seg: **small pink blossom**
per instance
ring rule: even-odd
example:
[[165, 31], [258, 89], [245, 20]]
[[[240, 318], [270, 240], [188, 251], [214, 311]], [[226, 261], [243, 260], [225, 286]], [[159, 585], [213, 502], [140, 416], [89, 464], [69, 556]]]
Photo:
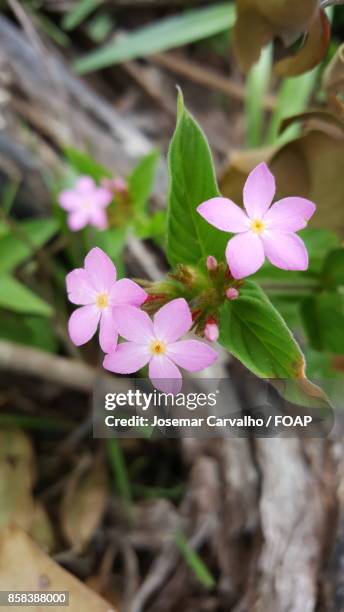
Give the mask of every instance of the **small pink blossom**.
[[120, 177], [112, 178], [113, 179], [106, 178], [102, 179], [101, 183], [103, 187], [112, 192], [115, 194], [118, 193], [123, 194], [127, 194], [128, 190], [128, 185], [126, 181], [126, 180], [119, 176]]
[[230, 300], [234, 300], [238, 298], [239, 296], [239, 292], [236, 288], [232, 287], [231, 287], [226, 290], [226, 297]]
[[219, 334], [219, 329], [215, 319], [211, 317], [206, 323], [204, 330], [204, 335], [207, 340], [211, 342], [215, 342], [218, 340]]
[[103, 365], [106, 369], [119, 374], [132, 374], [149, 363], [149, 377], [156, 388], [167, 393], [178, 393], [182, 385], [182, 378], [178, 366], [192, 372], [200, 371], [213, 363], [217, 358], [217, 353], [205, 343], [194, 339], [180, 340], [178, 339], [188, 332], [193, 324], [190, 309], [186, 301], [182, 297], [171, 301], [157, 311], [152, 321], [146, 312], [130, 306], [125, 308], [117, 309], [118, 331], [128, 342], [119, 343], [116, 349], [105, 356]]
[[105, 209], [110, 204], [113, 199], [112, 193], [104, 187], [97, 186], [93, 179], [87, 176], [82, 176], [77, 180], [73, 189], [63, 191], [59, 194], [58, 201], [61, 207], [68, 212], [68, 218], [67, 222], [69, 227], [72, 231], [78, 231], [88, 225], [93, 226], [99, 229], [106, 229], [108, 225], [107, 217]]
[[79, 346], [89, 341], [95, 334], [99, 323], [100, 329], [99, 339], [102, 350], [108, 352], [116, 347], [118, 335], [117, 328], [117, 322], [114, 317], [114, 307], [130, 304], [134, 306], [140, 306], [145, 300], [147, 296], [146, 292], [134, 282], [128, 279], [116, 280], [117, 272], [115, 266], [109, 257], [99, 248], [95, 247], [88, 254], [85, 259], [84, 268], [75, 269], [68, 274], [66, 278], [68, 297], [71, 302], [82, 307], [74, 311], [69, 320], [68, 329], [71, 340], [75, 345]]
[[217, 259], [213, 256], [209, 255], [211, 256], [208, 256], [206, 264], [209, 271], [216, 271], [218, 266], [218, 264]]
[[276, 191], [274, 177], [265, 163], [260, 163], [249, 175], [244, 186], [243, 197], [246, 212], [230, 200], [222, 197], [215, 197], [201, 204], [197, 209], [200, 215], [212, 225], [223, 231], [238, 234], [229, 240], [226, 250], [226, 257], [231, 273], [235, 279], [240, 279], [255, 273], [263, 264], [266, 256], [275, 267], [287, 270], [306, 270], [308, 266], [308, 253], [303, 242], [296, 232], [306, 227], [307, 223], [314, 213], [316, 208], [314, 203], [304, 198], [298, 197], [287, 197], [271, 205]]

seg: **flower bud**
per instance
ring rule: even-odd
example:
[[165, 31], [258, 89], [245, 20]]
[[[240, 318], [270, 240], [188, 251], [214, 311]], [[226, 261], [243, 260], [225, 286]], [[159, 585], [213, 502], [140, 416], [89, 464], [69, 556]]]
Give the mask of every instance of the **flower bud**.
[[128, 191], [128, 187], [126, 182], [122, 177], [118, 177], [114, 179], [113, 180], [113, 188], [115, 192], [121, 193], [125, 193]]
[[219, 329], [215, 319], [213, 318], [209, 318], [205, 326], [204, 331], [204, 337], [211, 342], [216, 342], [219, 336]]
[[107, 178], [103, 178], [101, 182], [102, 186], [110, 191], [114, 194], [121, 194], [126, 195], [128, 192], [128, 186], [126, 180], [121, 177], [117, 177], [111, 179]]
[[239, 292], [236, 288], [232, 287], [231, 287], [226, 290], [226, 297], [230, 300], [234, 300], [238, 298], [239, 296]]
[[217, 269], [218, 264], [216, 259], [213, 255], [208, 256], [206, 263], [208, 271], [216, 271]]

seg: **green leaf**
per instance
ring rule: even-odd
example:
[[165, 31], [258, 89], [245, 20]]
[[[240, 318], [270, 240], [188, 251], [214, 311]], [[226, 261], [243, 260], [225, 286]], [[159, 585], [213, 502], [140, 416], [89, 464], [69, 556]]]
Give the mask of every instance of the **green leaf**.
[[87, 18], [91, 13], [95, 11], [98, 6], [102, 3], [102, 0], [77, 0], [76, 4], [69, 13], [65, 15], [62, 22], [63, 28], [70, 31], [75, 28]]
[[220, 343], [256, 375], [262, 378], [297, 378], [302, 375], [304, 366], [304, 358], [299, 347], [282, 318], [261, 289], [253, 281], [246, 281], [240, 292], [240, 297], [236, 300], [226, 302], [221, 309], [220, 330]]
[[22, 222], [17, 224], [18, 230], [18, 235], [11, 234], [9, 228], [7, 235], [0, 237], [0, 274], [6, 273], [11, 271], [26, 259], [31, 256], [35, 249], [39, 248], [47, 242], [56, 232], [58, 228], [55, 219], [38, 219]]
[[306, 349], [307, 371], [307, 375], [311, 378], [318, 380], [337, 378], [335, 377], [342, 378], [344, 373], [334, 368], [334, 358], [333, 354], [312, 349]]
[[37, 316], [29, 315], [22, 315], [20, 316], [16, 313], [4, 310], [0, 310], [0, 338], [21, 344], [35, 347], [48, 352], [56, 352], [58, 345], [57, 340], [55, 336], [49, 319]]
[[344, 286], [344, 249], [340, 248], [342, 249], [337, 249], [329, 253], [324, 263], [322, 274], [323, 282], [326, 287], [330, 288], [334, 288], [338, 286]]
[[301, 231], [300, 236], [304, 241], [309, 254], [309, 271], [318, 273], [322, 270], [324, 258], [333, 249], [335, 249], [340, 246], [340, 241], [337, 235], [332, 231], [325, 229], [308, 228]]
[[71, 166], [76, 170], [78, 174], [86, 175], [92, 177], [96, 181], [100, 181], [103, 177], [111, 178], [111, 172], [106, 168], [93, 159], [93, 158], [86, 153], [72, 147], [68, 147], [64, 149], [65, 155]]
[[123, 39], [99, 49], [80, 59], [74, 64], [77, 72], [84, 73], [139, 57], [143, 57], [172, 48], [180, 46], [206, 38], [230, 28], [234, 25], [235, 17], [235, 7], [227, 2], [203, 8], [191, 10], [172, 17], [168, 17], [131, 33]]
[[136, 221], [134, 225], [135, 232], [139, 238], [144, 239], [152, 238], [156, 239], [160, 242], [164, 236], [166, 229], [166, 210], [159, 210], [152, 215]]
[[326, 351], [341, 355], [344, 354], [344, 296], [338, 293], [325, 292], [320, 294], [306, 298], [301, 305], [301, 309], [302, 319], [312, 348], [321, 351]]
[[122, 252], [126, 237], [126, 228], [111, 228], [103, 231], [93, 232], [92, 238], [96, 246], [103, 249], [108, 255], [112, 259], [117, 257]]
[[0, 307], [19, 313], [26, 313], [44, 316], [52, 316], [53, 311], [50, 305], [44, 301], [29, 289], [12, 277], [5, 275], [0, 275]]
[[190, 264], [197, 264], [206, 259], [208, 255], [214, 255], [219, 260], [223, 259], [229, 234], [221, 232], [213, 227], [200, 216], [196, 209], [204, 201], [219, 195], [211, 153], [206, 139], [200, 127], [184, 106], [182, 94], [179, 92], [177, 126], [169, 149], [169, 176], [170, 182], [169, 195], [167, 247], [167, 255], [171, 266], [181, 263]]
[[153, 188], [156, 174], [157, 166], [160, 157], [159, 150], [154, 150], [140, 160], [140, 161], [128, 179], [129, 189], [131, 198], [135, 212], [140, 213], [144, 212]]

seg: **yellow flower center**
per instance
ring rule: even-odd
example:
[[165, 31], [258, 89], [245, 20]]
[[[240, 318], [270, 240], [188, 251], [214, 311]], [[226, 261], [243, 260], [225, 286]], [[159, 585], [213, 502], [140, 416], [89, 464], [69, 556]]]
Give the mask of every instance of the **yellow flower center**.
[[102, 309], [106, 308], [109, 304], [109, 302], [108, 295], [106, 293], [98, 294], [98, 295], [96, 299], [96, 304], [98, 308]]
[[251, 223], [250, 227], [251, 231], [259, 235], [260, 234], [261, 234], [265, 231], [266, 227], [266, 225], [263, 221], [258, 219], [255, 219], [251, 221]]
[[158, 340], [154, 340], [151, 344], [150, 346], [150, 350], [153, 355], [160, 355], [164, 354], [166, 350], [166, 346], [162, 341]]

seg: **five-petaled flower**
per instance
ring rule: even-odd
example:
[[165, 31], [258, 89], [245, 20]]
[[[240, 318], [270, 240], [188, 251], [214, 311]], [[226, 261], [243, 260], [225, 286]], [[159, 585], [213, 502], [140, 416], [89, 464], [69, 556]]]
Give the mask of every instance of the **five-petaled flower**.
[[232, 276], [237, 280], [255, 273], [264, 263], [265, 257], [276, 267], [287, 270], [306, 270], [308, 266], [308, 253], [303, 242], [296, 232], [306, 227], [308, 221], [315, 212], [315, 204], [307, 199], [299, 197], [287, 197], [277, 202], [271, 206], [276, 190], [274, 177], [265, 163], [260, 163], [249, 175], [244, 186], [243, 199], [246, 212], [230, 200], [222, 197], [215, 197], [199, 205], [197, 209], [200, 215], [212, 225], [223, 231], [238, 234], [229, 240], [226, 250], [226, 257]]
[[72, 231], [77, 231], [88, 225], [90, 225], [102, 230], [108, 227], [107, 215], [105, 209], [110, 204], [113, 199], [113, 195], [109, 189], [97, 186], [94, 180], [90, 177], [86, 176], [82, 176], [77, 180], [73, 189], [62, 191], [58, 197], [58, 201], [61, 207], [68, 212], [68, 218], [67, 222], [69, 227]]
[[131, 374], [149, 364], [149, 376], [153, 384], [158, 390], [168, 393], [178, 393], [182, 385], [182, 379], [178, 366], [191, 372], [200, 371], [212, 364], [217, 358], [217, 352], [205, 343], [194, 339], [179, 340], [179, 338], [188, 332], [192, 326], [192, 318], [189, 306], [183, 298], [178, 298], [169, 302], [157, 311], [152, 321], [148, 314], [141, 310], [131, 306], [115, 309], [119, 334], [128, 341], [118, 344], [115, 350], [105, 356], [103, 365], [106, 369], [119, 374]]
[[117, 330], [117, 322], [114, 316], [114, 307], [123, 306], [128, 304], [138, 307], [147, 299], [147, 293], [133, 281], [126, 278], [116, 281], [117, 274], [115, 266], [109, 257], [99, 248], [95, 247], [88, 254], [85, 259], [84, 268], [73, 269], [66, 277], [67, 290], [69, 299], [73, 304], [82, 306], [74, 311], [70, 317], [68, 327], [70, 338], [75, 345], [79, 346], [90, 340], [96, 332], [99, 323], [100, 329], [99, 339], [101, 348], [107, 353], [116, 347], [118, 335]]

